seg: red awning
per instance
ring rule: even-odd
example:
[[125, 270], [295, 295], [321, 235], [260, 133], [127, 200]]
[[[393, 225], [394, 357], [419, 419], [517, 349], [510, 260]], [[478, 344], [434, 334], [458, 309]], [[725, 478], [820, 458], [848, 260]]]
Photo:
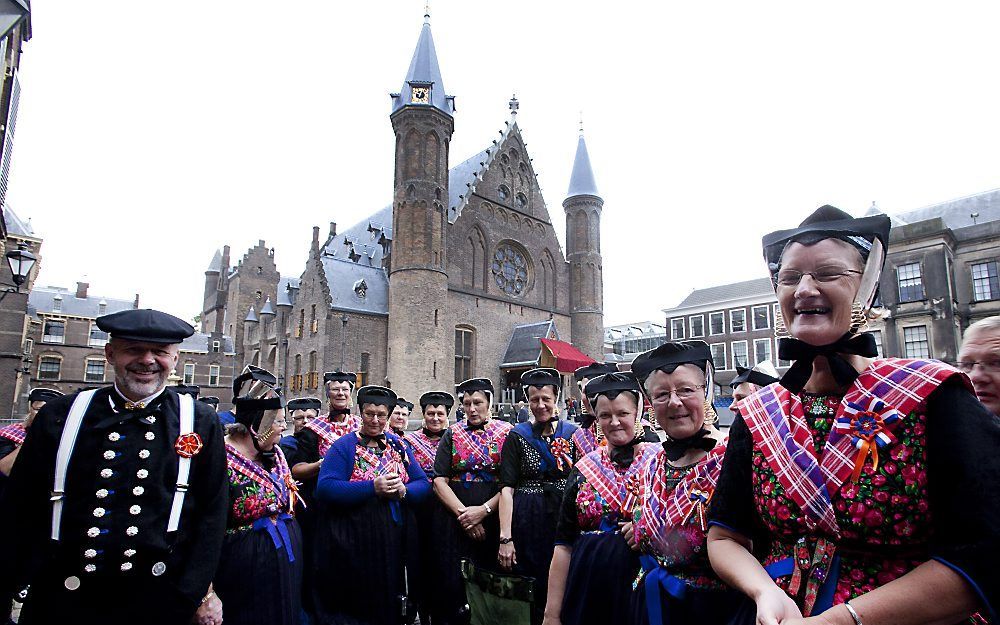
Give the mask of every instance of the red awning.
[[570, 344], [559, 340], [546, 338], [539, 339], [551, 353], [555, 359], [556, 363], [556, 369], [562, 373], [572, 373], [579, 368], [595, 362], [595, 360], [589, 357]]

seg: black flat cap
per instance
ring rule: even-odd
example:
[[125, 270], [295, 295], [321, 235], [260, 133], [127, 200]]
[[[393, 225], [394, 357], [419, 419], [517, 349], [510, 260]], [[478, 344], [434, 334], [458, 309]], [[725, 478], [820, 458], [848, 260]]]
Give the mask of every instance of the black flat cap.
[[101, 316], [96, 319], [97, 326], [103, 331], [107, 332], [114, 338], [148, 343], [169, 344], [181, 343], [185, 339], [194, 334], [194, 328], [186, 322], [172, 315], [160, 311], [149, 309], [132, 309]]
[[611, 363], [601, 363], [595, 362], [579, 368], [575, 370], [574, 375], [576, 381], [581, 381], [585, 379], [592, 379], [600, 375], [610, 373], [614, 373], [618, 371], [617, 366]]
[[456, 386], [456, 393], [459, 394], [469, 393], [479, 391], [486, 392], [493, 396], [494, 392], [494, 388], [491, 380], [487, 378], [471, 378], [473, 379], [465, 380]]
[[617, 372], [601, 375], [590, 380], [585, 387], [584, 392], [593, 405], [598, 396], [604, 395], [613, 400], [623, 391], [632, 392], [639, 398], [642, 394], [638, 381], [632, 372]]
[[444, 406], [448, 412], [453, 407], [455, 400], [451, 394], [443, 391], [430, 391], [421, 395], [419, 399], [419, 403], [423, 411], [428, 406]]
[[357, 400], [359, 407], [368, 404], [382, 405], [387, 407], [390, 411], [396, 406], [397, 396], [391, 389], [385, 387], [374, 385], [369, 385], [360, 388], [357, 393]]
[[405, 407], [407, 410], [412, 411], [414, 407], [413, 403], [408, 401], [403, 398], [399, 397], [396, 402], [396, 406], [401, 407]]
[[179, 394], [188, 394], [197, 399], [200, 393], [200, 387], [196, 385], [187, 385], [179, 384], [174, 387], [174, 390]]
[[826, 204], [812, 213], [796, 228], [772, 232], [762, 237], [762, 245], [766, 261], [772, 274], [776, 273], [781, 256], [787, 244], [794, 242], [810, 245], [827, 238], [839, 239], [848, 243], [857, 249], [866, 261], [872, 248], [872, 242], [877, 239], [881, 242], [881, 249], [883, 256], [888, 248], [891, 220], [886, 214], [859, 218], [855, 218], [841, 209]]
[[776, 377], [759, 369], [760, 365], [753, 368], [746, 368], [737, 364], [736, 369], [737, 373], [729, 386], [734, 389], [745, 382], [749, 382], [762, 387], [780, 381], [780, 378]]
[[520, 378], [520, 382], [522, 386], [529, 386], [539, 388], [550, 385], [555, 387], [558, 392], [561, 386], [561, 379], [558, 371], [553, 368], [535, 368], [523, 373]]
[[705, 371], [707, 364], [712, 358], [709, 346], [703, 341], [695, 341], [668, 342], [637, 356], [632, 363], [632, 372], [639, 381], [643, 381], [654, 371], [660, 370], [671, 374], [680, 364], [692, 364]]
[[322, 402], [317, 398], [309, 397], [294, 399], [288, 402], [286, 408], [290, 412], [300, 410], [313, 410], [320, 411], [322, 407]]
[[203, 403], [217, 407], [220, 402], [219, 398], [214, 396], [204, 396], [198, 398], [198, 401], [203, 402]]
[[351, 372], [343, 372], [338, 370], [324, 373], [324, 384], [332, 381], [339, 382], [348, 382], [353, 390], [357, 380], [356, 374]]
[[29, 403], [40, 401], [48, 402], [58, 397], [64, 396], [63, 394], [57, 390], [45, 388], [35, 388], [30, 391], [28, 398]]

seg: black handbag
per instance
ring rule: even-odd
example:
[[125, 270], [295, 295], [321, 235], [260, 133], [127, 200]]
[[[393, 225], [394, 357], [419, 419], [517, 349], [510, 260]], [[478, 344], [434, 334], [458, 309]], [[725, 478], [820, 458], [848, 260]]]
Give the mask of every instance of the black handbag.
[[461, 570], [465, 585], [471, 625], [531, 625], [531, 609], [534, 602], [534, 578], [500, 573], [478, 567], [466, 558], [461, 563]]

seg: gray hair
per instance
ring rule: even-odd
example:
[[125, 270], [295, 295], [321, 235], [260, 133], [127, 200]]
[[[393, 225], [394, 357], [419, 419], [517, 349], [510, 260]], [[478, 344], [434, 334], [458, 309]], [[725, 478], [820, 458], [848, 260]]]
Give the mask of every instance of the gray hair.
[[1000, 334], [1000, 316], [991, 316], [979, 320], [971, 324], [965, 331], [963, 337], [963, 343], [976, 335], [986, 332], [991, 332]]

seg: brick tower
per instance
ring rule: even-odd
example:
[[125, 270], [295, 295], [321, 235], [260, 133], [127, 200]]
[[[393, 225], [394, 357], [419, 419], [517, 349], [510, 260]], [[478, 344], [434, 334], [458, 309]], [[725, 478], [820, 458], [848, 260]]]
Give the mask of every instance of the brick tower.
[[600, 222], [604, 200], [599, 196], [581, 127], [576, 154], [567, 196], [563, 202], [566, 218], [567, 261], [570, 265], [570, 285], [569, 293], [571, 320], [571, 339], [573, 344], [584, 353], [598, 361], [603, 361], [603, 272], [600, 245]]
[[401, 92], [392, 96], [392, 111], [390, 117], [396, 140], [393, 211], [393, 246], [389, 271], [388, 382], [397, 393], [413, 401], [422, 393], [433, 388], [450, 390], [453, 384], [454, 353], [453, 344], [454, 323], [450, 319], [446, 306], [448, 283], [446, 252], [447, 207], [449, 199], [448, 162], [449, 145], [454, 128], [454, 98], [445, 94], [430, 28], [429, 15], [425, 19]]

